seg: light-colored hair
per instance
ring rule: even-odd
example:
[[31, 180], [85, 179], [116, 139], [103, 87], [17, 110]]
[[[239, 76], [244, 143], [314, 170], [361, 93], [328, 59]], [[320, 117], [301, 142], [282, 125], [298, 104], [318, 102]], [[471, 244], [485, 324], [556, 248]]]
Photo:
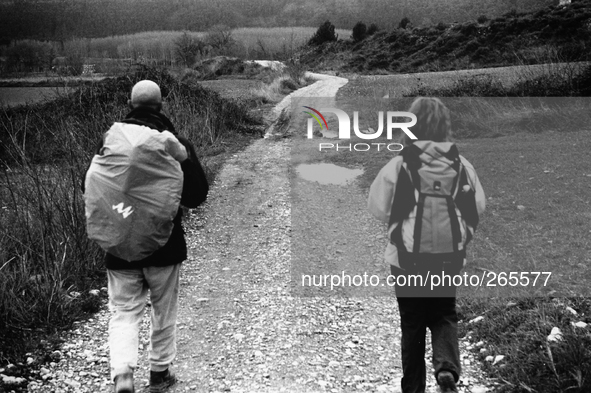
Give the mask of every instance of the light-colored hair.
[[[450, 141], [452, 136], [451, 129], [451, 122], [449, 109], [443, 103], [440, 99], [429, 97], [418, 97], [411, 105], [408, 111], [416, 115], [417, 119], [417, 124], [409, 129], [419, 140], [431, 140], [437, 142], [441, 142]], [[404, 143], [406, 145], [410, 144], [414, 141], [405, 134]]]
[[155, 82], [148, 80], [143, 80], [138, 82], [133, 86], [131, 94], [131, 98], [130, 103], [132, 107], [145, 106], [160, 108], [162, 101], [161, 91], [159, 86]]

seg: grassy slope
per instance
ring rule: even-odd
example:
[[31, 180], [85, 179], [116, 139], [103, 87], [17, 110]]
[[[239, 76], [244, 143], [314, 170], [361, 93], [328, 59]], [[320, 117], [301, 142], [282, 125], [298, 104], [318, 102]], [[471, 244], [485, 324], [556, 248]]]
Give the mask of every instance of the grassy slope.
[[442, 24], [428, 27], [387, 31], [381, 31], [357, 43], [341, 41], [307, 49], [301, 59], [312, 67], [345, 71], [370, 73], [381, 72], [423, 72], [522, 64], [530, 64], [561, 61], [586, 60], [586, 49], [591, 41], [589, 22], [591, 15], [591, 0], [580, 0], [567, 7], [551, 6], [532, 13], [524, 14], [511, 13], [483, 23], [471, 22], [450, 25]]
[[[471, 133], [464, 133], [457, 142], [461, 152], [474, 164], [487, 195], [487, 208], [476, 237], [469, 250], [470, 262], [464, 272], [480, 276], [484, 273], [548, 271], [552, 273], [546, 287], [539, 283], [522, 288], [512, 287], [464, 288], [459, 305], [462, 335], [469, 335], [474, 342], [485, 341], [483, 352], [474, 347], [490, 376], [502, 382], [506, 392], [528, 392], [530, 388], [540, 392], [587, 392], [591, 387], [591, 336], [587, 329], [572, 327], [573, 322], [591, 323], [591, 303], [589, 297], [589, 220], [591, 213], [588, 196], [591, 167], [586, 157], [590, 147], [589, 119], [580, 115], [570, 116], [581, 120], [561, 129], [552, 121], [538, 122], [533, 132], [523, 132], [519, 125], [530, 116], [529, 111], [515, 112], [516, 105], [503, 106], [491, 99], [481, 103], [490, 114], [488, 126]], [[406, 110], [409, 99], [380, 100], [383, 91], [394, 91], [402, 85], [412, 92], [421, 78], [428, 84], [435, 80], [442, 87], [468, 74], [460, 71], [456, 73], [388, 77], [376, 76], [360, 77], [352, 81], [339, 92], [336, 106], [351, 114], [354, 109], [360, 112], [360, 128], [377, 127], [376, 110]], [[349, 167], [362, 167], [366, 170], [360, 180], [361, 187], [367, 189], [380, 169], [395, 154], [386, 151], [368, 153], [333, 152], [318, 154], [317, 159]], [[574, 109], [579, 101], [588, 106], [586, 99], [563, 98], [561, 110], [552, 114], [557, 118]], [[560, 327], [565, 339], [558, 343], [548, 343], [546, 338], [554, 327]], [[507, 113], [512, 113], [513, 127], [494, 133], [489, 131], [507, 120]], [[484, 358], [504, 354], [504, 361], [494, 365]], [[477, 112], [465, 111], [464, 120], [481, 120]], [[476, 316], [485, 316], [482, 322], [471, 324], [467, 323]], [[357, 138], [342, 144], [365, 142]], [[328, 119], [330, 128], [336, 125], [333, 119]], [[443, 99], [452, 107], [452, 99]], [[475, 103], [475, 99], [464, 99], [468, 103]], [[574, 309], [578, 315], [568, 311], [567, 307]]]
[[[40, 351], [40, 359], [53, 348], [46, 335], [68, 327], [77, 319], [95, 311], [101, 302], [88, 291], [105, 286], [104, 271], [100, 250], [86, 238], [82, 197], [80, 189], [85, 171], [98, 140], [111, 123], [125, 115], [127, 97], [135, 80], [147, 78], [159, 81], [166, 100], [165, 110], [181, 134], [192, 140], [210, 181], [228, 156], [246, 147], [253, 138], [260, 138], [262, 130], [259, 120], [252, 118], [244, 104], [222, 98], [214, 92], [195, 86], [177, 83], [170, 75], [154, 70], [148, 70], [84, 87], [78, 91], [49, 103], [0, 111], [1, 146], [0, 155], [1, 172], [0, 181], [0, 288], [0, 364], [22, 362], [25, 352]], [[12, 375], [27, 374], [29, 370], [19, 367], [11, 371]]]
[[[591, 209], [588, 198], [589, 188], [588, 180], [591, 176], [591, 163], [585, 158], [591, 145], [589, 138], [591, 131], [587, 128], [577, 132], [561, 133], [549, 130], [534, 134], [516, 134], [493, 139], [482, 137], [461, 140], [457, 142], [461, 152], [475, 166], [487, 195], [487, 209], [476, 238], [470, 250], [471, 264], [466, 271], [473, 275], [485, 269], [495, 272], [528, 271], [550, 271], [552, 275], [547, 285], [528, 286], [527, 291], [516, 288], [482, 288], [475, 292], [467, 291], [469, 296], [487, 297], [530, 296], [543, 296], [553, 293], [562, 296], [589, 295], [588, 283], [591, 278], [587, 263], [590, 248], [588, 222], [591, 217]], [[360, 181], [363, 188], [368, 189], [379, 170], [396, 154], [383, 149], [379, 152], [325, 152], [317, 154], [317, 160], [326, 160], [349, 167], [363, 167], [365, 171]], [[368, 142], [353, 138], [350, 143]], [[389, 143], [385, 138], [379, 138], [379, 142]], [[340, 145], [348, 145], [350, 141], [341, 141]]]

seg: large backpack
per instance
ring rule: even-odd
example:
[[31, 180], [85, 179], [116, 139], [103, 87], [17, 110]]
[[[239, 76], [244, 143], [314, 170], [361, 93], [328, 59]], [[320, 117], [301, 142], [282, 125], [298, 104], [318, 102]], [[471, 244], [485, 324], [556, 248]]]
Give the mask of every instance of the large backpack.
[[103, 148], [100, 153], [94, 156], [86, 175], [84, 196], [87, 233], [89, 238], [96, 241], [104, 250], [115, 256], [128, 261], [137, 261], [145, 258], [166, 244], [172, 232], [174, 219], [178, 211], [183, 187], [183, 173], [179, 162], [187, 158], [187, 152], [183, 145], [168, 131], [161, 132], [144, 126], [133, 124], [115, 123], [104, 136]]
[[465, 167], [461, 162], [457, 148], [454, 144], [447, 142], [440, 143], [436, 149], [437, 142], [429, 142], [422, 145], [424, 149], [414, 144], [405, 148], [402, 153], [403, 161], [398, 178], [390, 219], [390, 241], [397, 246], [400, 267], [406, 270], [426, 270], [447, 265], [452, 270], [460, 270], [466, 254], [466, 246], [471, 239], [478, 222], [474, 191], [468, 181]]

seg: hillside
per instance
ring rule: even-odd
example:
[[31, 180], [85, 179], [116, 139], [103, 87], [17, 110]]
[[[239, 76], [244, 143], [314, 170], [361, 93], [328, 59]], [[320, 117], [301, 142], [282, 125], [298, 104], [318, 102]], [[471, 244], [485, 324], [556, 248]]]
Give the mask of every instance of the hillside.
[[306, 48], [301, 55], [301, 61], [314, 69], [330, 69], [347, 72], [373, 73], [380, 72], [423, 72], [522, 64], [569, 61], [584, 61], [589, 59], [588, 47], [591, 43], [591, 0], [581, 0], [566, 6], [549, 6], [534, 12], [526, 13], [510, 12], [494, 19], [480, 18], [470, 22], [446, 24], [442, 23], [425, 27], [399, 28], [387, 31], [379, 31], [356, 42], [352, 38]]
[[409, 18], [416, 27], [442, 22], [447, 23], [462, 22], [485, 15], [491, 18], [513, 10], [520, 12], [529, 11], [553, 4], [558, 4], [558, 0], [336, 0], [301, 1], [281, 0], [124, 0], [88, 0], [80, 1], [48, 0], [0, 1], [0, 45], [19, 39], [66, 40], [74, 38], [93, 38], [159, 30], [179, 30], [204, 31], [220, 23], [232, 28], [243, 27], [276, 27], [299, 26], [315, 27], [329, 18], [338, 28], [349, 29], [361, 19], [366, 23], [374, 23], [383, 28], [396, 28], [403, 17]]

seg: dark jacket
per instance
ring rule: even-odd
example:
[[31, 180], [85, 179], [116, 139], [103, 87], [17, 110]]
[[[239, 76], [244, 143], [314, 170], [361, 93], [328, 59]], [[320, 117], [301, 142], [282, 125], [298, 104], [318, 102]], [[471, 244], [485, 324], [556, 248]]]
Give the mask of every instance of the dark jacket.
[[[187, 139], [176, 135], [174, 127], [168, 118], [160, 112], [150, 108], [141, 107], [133, 109], [121, 122], [129, 124], [143, 125], [162, 132], [166, 130], [174, 134], [181, 143], [186, 147], [190, 157], [180, 164], [184, 176], [183, 189], [181, 197], [181, 205], [193, 209], [205, 201], [209, 188], [205, 174], [192, 145]], [[167, 243], [150, 256], [140, 261], [128, 262], [106, 252], [105, 259], [105, 264], [108, 269], [116, 270], [154, 266], [167, 266], [177, 264], [187, 259], [187, 248], [181, 223], [182, 219], [182, 210], [180, 207], [173, 221], [174, 225], [171, 235]], [[101, 154], [102, 146], [101, 142], [97, 154]]]

